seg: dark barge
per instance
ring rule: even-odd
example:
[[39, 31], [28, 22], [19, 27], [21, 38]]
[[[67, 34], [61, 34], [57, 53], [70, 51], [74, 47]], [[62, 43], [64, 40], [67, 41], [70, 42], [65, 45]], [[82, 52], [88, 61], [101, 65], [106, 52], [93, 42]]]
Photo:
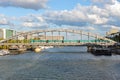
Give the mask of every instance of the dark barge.
[[96, 56], [104, 55], [107, 56], [111, 56], [112, 54], [110, 49], [108, 48], [92, 48], [91, 51], [92, 54]]

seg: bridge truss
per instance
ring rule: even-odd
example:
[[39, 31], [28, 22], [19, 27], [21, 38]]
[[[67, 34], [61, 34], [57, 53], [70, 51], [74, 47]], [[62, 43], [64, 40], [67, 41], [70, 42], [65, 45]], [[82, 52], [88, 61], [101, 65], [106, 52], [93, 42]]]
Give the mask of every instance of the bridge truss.
[[[109, 39], [99, 35], [88, 32], [85, 32], [81, 30], [77, 30], [63, 29], [50, 29], [46, 30], [40, 30], [30, 31], [18, 34], [14, 36], [9, 37], [8, 39], [2, 40], [1, 39], [0, 44], [4, 44], [3, 43], [5, 44], [8, 40], [13, 39], [15, 39], [19, 36], [24, 36], [31, 35], [35, 34], [44, 33], [45, 36], [47, 36], [46, 33], [49, 32], [50, 32], [53, 37], [54, 34], [52, 33], [57, 32], [58, 32], [59, 37], [61, 32], [65, 32], [66, 34], [66, 39], [68, 35], [68, 33], [71, 33], [80, 35], [81, 39], [80, 38], [80, 42], [72, 44], [74, 43], [72, 43], [70, 44], [76, 45], [81, 45], [82, 43], [82, 45], [90, 43], [93, 44], [91, 43], [101, 44], [106, 43], [104, 44], [109, 44], [110, 45], [116, 43], [115, 41]], [[94, 40], [100, 40], [102, 40], [96, 43], [95, 41], [92, 42], [90, 39], [90, 37], [94, 38]], [[84, 36], [87, 36], [87, 42], [82, 42]], [[62, 45], [65, 45], [65, 44], [68, 45], [71, 43], [68, 44], [66, 43], [64, 41], [60, 41], [60, 43], [62, 43]], [[29, 44], [33, 45], [32, 44], [36, 45], [35, 44], [37, 45], [39, 43], [29, 43]], [[46, 43], [48, 42], [44, 43], [41, 43], [41, 45], [44, 44], [44, 45], [49, 43]], [[55, 43], [51, 43], [54, 44], [55, 46]], [[69, 42], [69, 40], [67, 41]], [[65, 43], [64, 44], [63, 43], [63, 42]], [[28, 42], [27, 44], [28, 45]]]

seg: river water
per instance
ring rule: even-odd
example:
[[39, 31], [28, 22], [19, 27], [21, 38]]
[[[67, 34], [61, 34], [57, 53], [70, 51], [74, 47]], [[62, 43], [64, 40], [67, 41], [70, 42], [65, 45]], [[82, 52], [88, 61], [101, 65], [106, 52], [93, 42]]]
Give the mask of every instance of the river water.
[[27, 52], [23, 54], [18, 55], [14, 55], [0, 56], [0, 80], [120, 80], [120, 57], [119, 55], [105, 56], [95, 56], [91, 54], [86, 52], [86, 47], [60, 47], [62, 48], [58, 48], [48, 49], [43, 51], [39, 53], [29, 52]]

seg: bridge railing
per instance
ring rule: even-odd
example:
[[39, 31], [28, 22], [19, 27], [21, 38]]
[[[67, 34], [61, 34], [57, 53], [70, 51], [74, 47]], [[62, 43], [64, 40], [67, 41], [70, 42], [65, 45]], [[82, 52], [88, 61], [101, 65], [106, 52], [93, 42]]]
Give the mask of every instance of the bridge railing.
[[101, 43], [101, 42], [105, 43], [109, 43], [109, 41], [105, 40], [30, 40], [30, 43]]

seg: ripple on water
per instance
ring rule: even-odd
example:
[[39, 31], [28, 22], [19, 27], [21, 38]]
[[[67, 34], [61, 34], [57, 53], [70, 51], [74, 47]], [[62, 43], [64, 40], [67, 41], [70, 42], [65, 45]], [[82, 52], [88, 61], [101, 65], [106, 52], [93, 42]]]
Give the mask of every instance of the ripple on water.
[[78, 52], [74, 53], [74, 52], [69, 53], [53, 52], [46, 52], [44, 51], [39, 54], [35, 54], [34, 52], [18, 55], [6, 56], [0, 57], [0, 79], [3, 80], [119, 80], [120, 78], [120, 60], [119, 58], [120, 56], [112, 55], [114, 56], [105, 57], [107, 56], [94, 56], [89, 53]]

